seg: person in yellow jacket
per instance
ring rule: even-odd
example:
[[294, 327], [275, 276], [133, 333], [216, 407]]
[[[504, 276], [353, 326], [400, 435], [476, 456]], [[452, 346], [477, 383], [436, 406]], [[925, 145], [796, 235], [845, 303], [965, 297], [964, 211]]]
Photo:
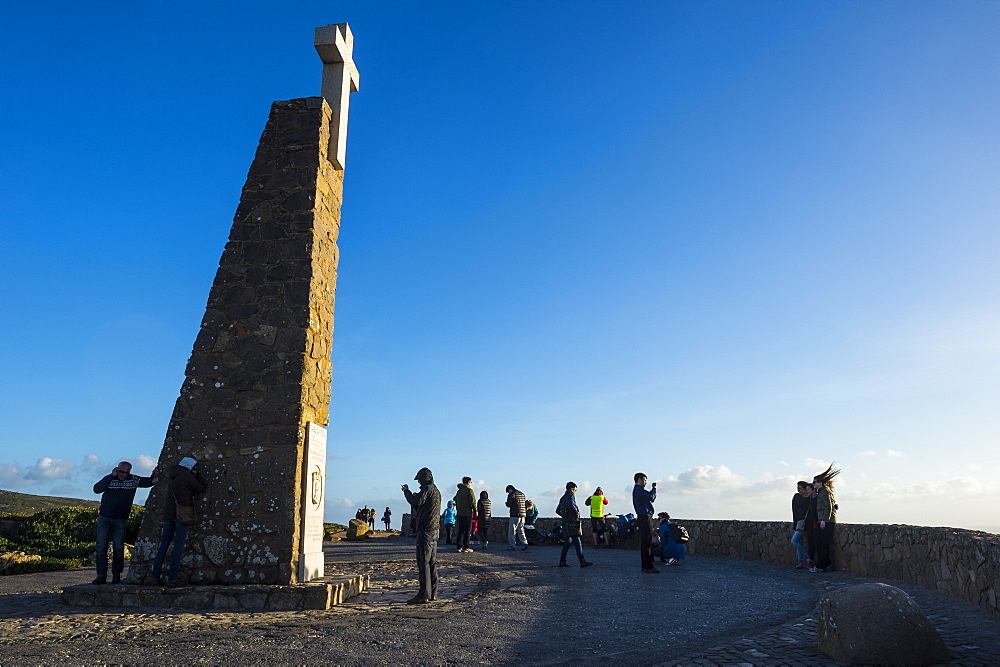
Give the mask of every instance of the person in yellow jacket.
[[585, 500], [585, 505], [590, 507], [591, 526], [593, 543], [596, 548], [603, 540], [610, 549], [610, 544], [605, 537], [607, 529], [606, 522], [604, 516], [605, 513], [604, 506], [608, 504], [608, 500], [603, 494], [602, 488], [598, 487], [593, 495], [589, 497]]

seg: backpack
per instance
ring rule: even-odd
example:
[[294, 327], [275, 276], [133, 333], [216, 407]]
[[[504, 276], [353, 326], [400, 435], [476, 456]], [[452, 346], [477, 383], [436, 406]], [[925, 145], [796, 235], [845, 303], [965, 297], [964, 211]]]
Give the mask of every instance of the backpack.
[[686, 544], [689, 540], [689, 534], [686, 528], [676, 523], [671, 523], [670, 526], [671, 537], [679, 544]]

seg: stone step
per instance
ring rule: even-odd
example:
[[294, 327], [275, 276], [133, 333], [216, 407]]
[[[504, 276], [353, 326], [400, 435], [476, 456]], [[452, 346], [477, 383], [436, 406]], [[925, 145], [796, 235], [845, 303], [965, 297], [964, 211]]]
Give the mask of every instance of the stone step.
[[104, 584], [100, 585], [86, 584], [64, 588], [61, 597], [62, 604], [84, 607], [140, 607], [193, 609], [290, 611], [307, 609], [314, 610], [328, 609], [364, 592], [369, 588], [369, 574], [348, 577], [331, 577], [303, 584], [285, 585], [224, 585], [171, 587]]

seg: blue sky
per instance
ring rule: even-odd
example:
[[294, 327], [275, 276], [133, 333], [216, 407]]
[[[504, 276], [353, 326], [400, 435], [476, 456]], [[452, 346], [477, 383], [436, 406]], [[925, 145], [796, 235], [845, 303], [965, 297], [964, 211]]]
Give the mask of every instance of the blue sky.
[[1000, 531], [995, 515], [1000, 471], [1000, 231], [997, 4], [989, 2], [592, 2], [484, 3], [349, 2], [124, 4], [59, 2], [7, 7], [2, 59], [0, 198], [3, 224], [0, 350], [0, 489], [89, 498], [91, 485], [123, 456], [148, 471], [158, 453], [238, 199], [271, 101], [318, 94], [320, 63], [311, 45], [314, 26], [350, 21], [362, 90], [352, 96], [335, 333], [328, 518], [345, 521], [362, 504], [406, 510], [397, 488], [427, 464], [447, 490], [467, 474], [496, 497], [512, 482], [549, 510], [567, 480], [609, 491], [612, 511], [626, 511], [632, 474], [640, 469], [661, 482], [658, 508], [687, 518], [787, 519], [794, 484], [836, 460], [844, 469], [838, 489], [842, 521], [943, 525]]

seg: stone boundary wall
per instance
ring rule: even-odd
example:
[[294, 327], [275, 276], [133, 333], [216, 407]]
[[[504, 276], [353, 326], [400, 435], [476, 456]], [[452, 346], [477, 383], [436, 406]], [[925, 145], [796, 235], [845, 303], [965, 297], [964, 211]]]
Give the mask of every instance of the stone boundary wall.
[[[997, 589], [1000, 582], [1000, 535], [956, 528], [868, 524], [837, 524], [833, 557], [836, 570], [857, 575], [895, 579], [933, 589], [967, 601], [1000, 617], [1000, 603]], [[790, 541], [793, 530], [790, 522], [769, 522], [726, 520], [694, 520], [674, 518], [675, 522], [687, 527], [691, 540], [686, 546], [689, 553], [794, 565], [797, 557]], [[490, 541], [506, 544], [508, 517], [494, 517], [491, 522]], [[550, 532], [558, 518], [539, 518], [536, 523], [539, 532]], [[584, 545], [592, 545], [588, 522], [584, 519]], [[403, 525], [408, 530], [410, 514], [403, 514]]]
[[[863, 576], [891, 578], [937, 590], [972, 603], [1000, 617], [997, 588], [1000, 577], [1000, 536], [984, 532], [941, 527], [865, 524], [838, 524], [835, 534], [834, 565], [837, 570]], [[690, 553], [794, 564], [795, 554], [790, 542], [792, 527], [789, 522], [761, 522], [726, 520], [675, 520], [688, 529], [691, 539], [687, 546]]]

